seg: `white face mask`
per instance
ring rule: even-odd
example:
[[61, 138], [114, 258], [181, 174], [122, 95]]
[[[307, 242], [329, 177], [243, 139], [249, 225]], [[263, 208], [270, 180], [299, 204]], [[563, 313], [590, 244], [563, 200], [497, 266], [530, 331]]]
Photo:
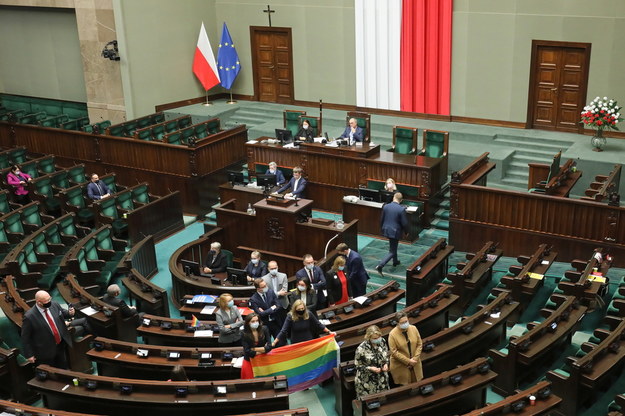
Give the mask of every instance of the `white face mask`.
[[278, 272], [278, 269], [272, 269], [268, 271], [271, 272], [269, 273], [273, 276], [277, 276]]
[[298, 285], [298, 289], [302, 292], [306, 291], [306, 286], [304, 285]]
[[259, 259], [251, 259], [252, 264], [257, 265], [258, 265], [259, 261]]
[[259, 325], [259, 322], [253, 322], [251, 323], [250, 324], [250, 328], [253, 329], [258, 329]]
[[262, 293], [267, 293], [269, 289], [267, 286], [263, 288], [262, 289]]
[[303, 127], [304, 130], [306, 130], [310, 127], [308, 125], [304, 124]]
[[410, 325], [409, 322], [404, 322], [406, 323], [400, 323], [399, 325], [400, 329], [404, 330], [408, 329]]
[[314, 264], [306, 264], [305, 267], [308, 270], [313, 270], [314, 266]]

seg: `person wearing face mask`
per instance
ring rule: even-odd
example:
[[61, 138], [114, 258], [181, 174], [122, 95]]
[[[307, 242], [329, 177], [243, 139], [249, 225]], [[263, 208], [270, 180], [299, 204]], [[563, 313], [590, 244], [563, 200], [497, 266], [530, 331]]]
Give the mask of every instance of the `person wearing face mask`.
[[30, 203], [29, 190], [25, 188], [28, 183], [32, 182], [32, 177], [26, 173], [21, 171], [20, 165], [13, 165], [10, 171], [7, 176], [7, 183], [14, 188], [14, 201], [19, 204], [25, 204]]
[[228, 265], [226, 256], [221, 251], [221, 244], [217, 242], [213, 242], [210, 246], [211, 249], [207, 255], [205, 266], [202, 271], [205, 273], [209, 273], [213, 274], [215, 273], [226, 272], [226, 270]]
[[317, 302], [316, 309], [322, 309], [326, 307], [326, 281], [324, 272], [320, 267], [315, 265], [314, 257], [310, 254], [305, 254], [303, 257], [303, 263], [304, 267], [296, 272], [296, 278], [299, 279], [306, 277], [310, 282], [317, 295]]
[[288, 278], [286, 274], [279, 272], [277, 261], [270, 261], [268, 267], [268, 273], [261, 277], [263, 279], [271, 291], [273, 291], [277, 297], [282, 309], [278, 312], [282, 318], [282, 322], [286, 317], [286, 313], [289, 306]]
[[271, 174], [276, 175], [276, 185], [280, 186], [284, 184], [286, 180], [283, 173], [277, 168], [277, 163], [273, 161], [269, 163], [269, 169], [264, 173], [267, 174]]
[[250, 260], [244, 269], [247, 275], [247, 282], [253, 282], [255, 278], [260, 278], [266, 275], [268, 272], [266, 263], [261, 260], [261, 255], [258, 251], [252, 251]]
[[219, 298], [218, 303], [219, 307], [215, 313], [216, 319], [219, 329], [219, 335], [218, 342], [220, 346], [237, 346], [241, 345], [241, 328], [243, 325], [243, 319], [239, 310], [234, 304], [233, 296], [228, 293], [223, 293]]
[[48, 292], [41, 290], [35, 293], [35, 305], [24, 314], [22, 325], [21, 338], [24, 355], [30, 363], [47, 364], [59, 368], [68, 369], [66, 353], [67, 348], [72, 346], [72, 339], [67, 327], [65, 320], [70, 319], [74, 314], [74, 308], [70, 306], [69, 310], [63, 309], [60, 304], [52, 300]]
[[292, 306], [296, 300], [301, 300], [305, 305], [308, 310], [313, 314], [317, 309], [317, 295], [312, 287], [308, 278], [306, 277], [297, 277], [296, 287], [290, 291], [289, 296], [289, 302]]
[[313, 129], [310, 126], [309, 122], [306, 120], [304, 120], [299, 130], [296, 135], [296, 137], [303, 141], [308, 142], [310, 143], [314, 141], [313, 138], [315, 137]]
[[395, 318], [397, 322], [396, 327], [392, 329], [389, 335], [390, 363], [390, 370], [394, 383], [398, 385], [404, 385], [420, 381], [423, 377], [423, 373], [421, 360], [422, 342], [419, 331], [415, 326], [410, 324], [406, 313], [402, 312], [398, 312]]
[[327, 334], [332, 334], [332, 332], [319, 322], [314, 313], [310, 313], [301, 299], [295, 300], [278, 336], [272, 344], [274, 347], [280, 343], [285, 344], [287, 336], [290, 339], [292, 344], [318, 338], [319, 334], [323, 332]]
[[271, 337], [268, 329], [257, 314], [252, 313], [246, 316], [243, 332], [242, 343], [244, 355], [244, 359], [241, 371], [241, 379], [250, 379], [254, 378], [253, 371], [249, 360], [258, 354], [267, 353], [272, 349], [271, 341]]
[[373, 325], [367, 328], [363, 341], [357, 348], [355, 354], [355, 364], [356, 370], [355, 383], [356, 395], [359, 400], [364, 396], [381, 392], [389, 389], [388, 364], [388, 348], [380, 330], [377, 326]]
[[332, 267], [326, 274], [326, 279], [329, 305], [341, 304], [347, 302], [352, 296], [351, 284], [346, 275], [345, 266], [346, 262], [345, 257], [339, 255], [335, 259]]
[[251, 297], [249, 301], [249, 306], [261, 319], [268, 328], [272, 336], [277, 337], [284, 322], [279, 311], [282, 309], [277, 297], [273, 291], [269, 289], [267, 283], [261, 278], [254, 279], [254, 284], [256, 291]]

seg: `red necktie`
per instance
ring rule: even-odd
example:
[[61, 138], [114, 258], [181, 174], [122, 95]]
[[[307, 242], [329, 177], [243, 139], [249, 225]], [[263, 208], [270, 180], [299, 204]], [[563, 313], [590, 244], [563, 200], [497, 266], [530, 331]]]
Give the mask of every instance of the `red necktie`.
[[61, 340], [60, 335], [56, 326], [52, 318], [49, 313], [48, 309], [45, 309], [45, 315], [48, 322], [50, 326], [55, 339], [56, 344], [60, 344]]

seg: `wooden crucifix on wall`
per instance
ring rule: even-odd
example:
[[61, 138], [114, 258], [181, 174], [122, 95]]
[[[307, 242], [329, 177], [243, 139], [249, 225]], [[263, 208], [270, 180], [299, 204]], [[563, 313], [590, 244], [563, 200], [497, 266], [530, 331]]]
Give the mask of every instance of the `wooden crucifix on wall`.
[[267, 13], [269, 22], [269, 27], [272, 27], [271, 18], [271, 14], [276, 12], [270, 8], [270, 5], [267, 5], [267, 9], [262, 11], [265, 13]]

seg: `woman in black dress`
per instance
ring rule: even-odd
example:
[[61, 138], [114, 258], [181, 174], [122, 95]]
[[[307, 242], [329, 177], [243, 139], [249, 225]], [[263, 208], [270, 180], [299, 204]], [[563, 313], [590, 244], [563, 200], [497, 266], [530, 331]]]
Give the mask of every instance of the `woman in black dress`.
[[319, 322], [314, 313], [310, 313], [301, 299], [295, 300], [283, 326], [280, 332], [272, 344], [274, 346], [280, 342], [284, 344], [287, 337], [290, 338], [292, 344], [318, 338], [319, 333], [324, 332], [327, 334], [333, 333]]
[[249, 379], [254, 378], [253, 371], [251, 366], [250, 359], [254, 357], [259, 353], [267, 353], [272, 349], [271, 338], [268, 328], [263, 325], [262, 321], [256, 313], [252, 313], [246, 316], [243, 330], [242, 343], [244, 354], [244, 359], [241, 371], [241, 379]]

